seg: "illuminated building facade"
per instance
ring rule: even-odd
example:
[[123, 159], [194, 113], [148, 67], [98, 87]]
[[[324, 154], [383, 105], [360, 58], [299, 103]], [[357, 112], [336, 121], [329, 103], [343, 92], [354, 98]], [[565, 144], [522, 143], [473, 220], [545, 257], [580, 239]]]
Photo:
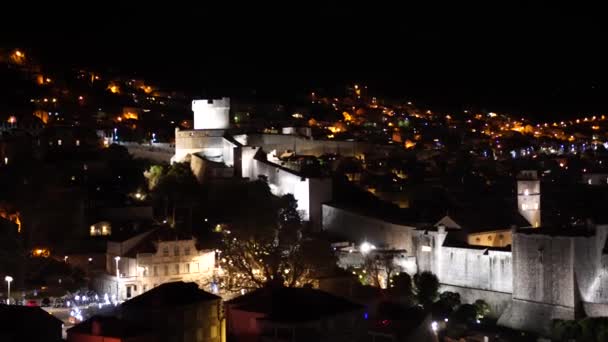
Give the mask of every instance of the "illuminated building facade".
[[106, 254], [106, 272], [98, 277], [95, 281], [95, 286], [98, 292], [117, 296], [118, 300], [125, 300], [146, 292], [164, 283], [178, 281], [195, 282], [202, 286], [210, 283], [215, 263], [215, 252], [211, 250], [202, 250], [197, 247], [196, 240], [190, 236], [181, 235], [167, 228], [158, 228], [140, 234], [119, 242], [109, 241]]

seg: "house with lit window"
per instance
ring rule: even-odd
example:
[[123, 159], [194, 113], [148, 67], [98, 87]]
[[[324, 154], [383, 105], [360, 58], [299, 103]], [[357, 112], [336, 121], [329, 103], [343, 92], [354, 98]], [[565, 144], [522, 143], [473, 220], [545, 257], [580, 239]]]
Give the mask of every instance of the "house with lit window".
[[215, 262], [215, 250], [204, 250], [199, 247], [195, 238], [190, 235], [180, 233], [171, 228], [159, 227], [154, 229], [114, 241], [107, 241], [106, 262], [105, 272], [95, 278], [93, 286], [100, 293], [107, 294], [111, 298], [119, 301], [126, 300], [148, 291], [165, 283], [180, 281], [192, 282], [202, 285], [209, 283], [213, 273]]

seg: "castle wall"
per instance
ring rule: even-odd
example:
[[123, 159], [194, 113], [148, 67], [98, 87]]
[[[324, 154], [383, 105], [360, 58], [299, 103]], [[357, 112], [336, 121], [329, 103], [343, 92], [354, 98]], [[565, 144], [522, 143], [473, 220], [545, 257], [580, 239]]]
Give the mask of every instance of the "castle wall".
[[533, 302], [539, 302], [566, 307], [573, 308], [575, 304], [574, 291], [574, 272], [573, 265], [574, 245], [571, 237], [552, 236], [533, 234], [514, 233], [513, 266], [514, 281], [513, 286], [513, 298]]
[[287, 171], [271, 163], [265, 161], [261, 161], [254, 158], [251, 165], [251, 179], [257, 179], [258, 175], [263, 175], [267, 177], [272, 193], [277, 196], [281, 196], [287, 194], [293, 194], [298, 203], [298, 209], [300, 212], [303, 220], [308, 221], [310, 217], [309, 179], [308, 179]]
[[224, 130], [189, 130], [183, 131], [176, 128], [175, 135], [175, 154], [172, 160], [175, 161], [180, 162], [184, 160], [188, 154], [192, 154], [200, 152], [209, 157], [218, 157], [223, 155], [223, 138]]
[[231, 167], [234, 166], [235, 161], [235, 155], [234, 151], [237, 146], [234, 143], [224, 138], [222, 140], [222, 151], [223, 161], [226, 165]]
[[412, 234], [415, 228], [407, 226], [395, 224], [379, 219], [363, 215], [355, 212], [325, 204], [322, 207], [322, 224], [323, 230], [342, 236], [355, 243], [359, 243], [367, 241], [381, 248], [396, 249], [401, 249], [406, 250], [408, 255], [413, 255]]
[[443, 247], [440, 256], [438, 277], [443, 284], [465, 287], [474, 289], [487, 290], [508, 293], [513, 292], [512, 274], [511, 253], [509, 252], [480, 249], [456, 248], [450, 247]]
[[372, 144], [364, 142], [327, 140], [314, 140], [292, 135], [272, 134], [250, 134], [247, 139], [247, 144], [255, 146], [260, 146], [267, 151], [277, 150], [277, 152], [288, 150], [295, 150], [297, 154], [304, 155], [312, 155], [319, 156], [325, 154], [332, 153], [339, 154], [343, 156], [354, 156], [359, 157], [365, 154], [386, 155], [390, 151], [394, 149], [392, 146], [384, 146]]
[[486, 302], [490, 307], [491, 313], [488, 315], [493, 318], [499, 318], [505, 311], [511, 302], [512, 296], [511, 292], [503, 292], [477, 289], [473, 288], [450, 285], [445, 284], [441, 284], [440, 291], [441, 292], [447, 291], [459, 293], [461, 298], [461, 302], [471, 304], [480, 299]]

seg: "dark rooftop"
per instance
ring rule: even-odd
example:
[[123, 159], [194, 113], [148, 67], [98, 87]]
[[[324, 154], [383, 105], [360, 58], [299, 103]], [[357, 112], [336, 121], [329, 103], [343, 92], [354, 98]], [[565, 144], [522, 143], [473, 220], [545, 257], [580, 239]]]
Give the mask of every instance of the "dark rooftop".
[[94, 316], [89, 319], [69, 329], [68, 328], [68, 333], [75, 333], [92, 334], [93, 326], [94, 322], [100, 325], [101, 330], [100, 335], [102, 336], [109, 337], [128, 338], [150, 334], [153, 327], [144, 327], [134, 322], [121, 319], [114, 317]]
[[212, 294], [200, 289], [197, 284], [191, 282], [187, 283], [180, 281], [178, 282], [165, 283], [122, 304], [120, 308], [153, 309], [159, 309], [193, 304], [198, 302], [202, 302], [216, 300], [221, 300], [221, 297]]
[[145, 253], [156, 253], [156, 247], [155, 242], [164, 241], [175, 241], [188, 240], [192, 239], [192, 235], [166, 227], [157, 227], [138, 243], [129, 250], [124, 253], [124, 256], [134, 257], [138, 254]]
[[586, 226], [546, 226], [548, 227], [528, 228], [521, 228], [516, 231], [517, 234], [536, 235], [545, 235], [555, 237], [590, 237], [595, 235], [595, 231], [592, 229], [590, 229]]
[[360, 310], [364, 308], [363, 306], [319, 290], [304, 288], [270, 287], [261, 288], [227, 302], [232, 307], [239, 310], [266, 314], [264, 319], [279, 322], [298, 322], [315, 321], [322, 317]]

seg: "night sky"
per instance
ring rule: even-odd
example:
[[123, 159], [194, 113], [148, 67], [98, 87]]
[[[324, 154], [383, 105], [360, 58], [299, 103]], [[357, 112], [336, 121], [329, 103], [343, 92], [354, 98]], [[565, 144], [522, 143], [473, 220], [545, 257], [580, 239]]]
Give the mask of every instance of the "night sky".
[[545, 119], [608, 111], [608, 84], [606, 46], [608, 30], [601, 17], [601, 8], [509, 4], [504, 6], [453, 4], [447, 6], [436, 1], [402, 5], [386, 5], [375, 1], [370, 5], [303, 2], [274, 6], [264, 2], [246, 5], [234, 3], [211, 4], [204, 2], [196, 5], [168, 2], [158, 7], [148, 2], [147, 6], [128, 5], [81, 8], [77, 14], [64, 12], [51, 15], [46, 11], [26, 14], [28, 25], [15, 26], [10, 22], [3, 22], [3, 44], [30, 48], [53, 63], [113, 68], [152, 78], [166, 85], [194, 92], [203, 91], [231, 92], [254, 88], [286, 99], [294, 92], [305, 92], [317, 87], [331, 87], [353, 81], [366, 83], [381, 94], [397, 98], [405, 98], [442, 109], [456, 110], [471, 107], [496, 111], [508, 111]]

